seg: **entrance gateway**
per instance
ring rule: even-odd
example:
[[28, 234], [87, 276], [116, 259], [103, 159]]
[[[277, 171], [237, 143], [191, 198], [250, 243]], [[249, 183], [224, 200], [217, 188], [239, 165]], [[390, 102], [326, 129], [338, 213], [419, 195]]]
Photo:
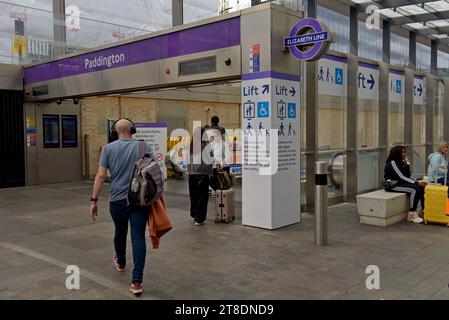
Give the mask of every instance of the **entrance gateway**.
[[[300, 221], [300, 85], [300, 64], [294, 51], [305, 53], [312, 47], [313, 57], [305, 60], [316, 59], [326, 51], [328, 36], [326, 28], [297, 27], [302, 14], [271, 3], [267, 3], [249, 9], [133, 39], [47, 62], [32, 65], [25, 68], [25, 97], [27, 104], [26, 112], [38, 115], [37, 110], [57, 101], [109, 94], [178, 87], [241, 80], [242, 94], [242, 138], [244, 149], [242, 192], [242, 224], [268, 229], [277, 229]], [[39, 183], [31, 178], [36, 176], [36, 146], [30, 143], [27, 147], [27, 174], [28, 184]], [[315, 35], [299, 38], [312, 30]], [[37, 132], [37, 140], [43, 139], [42, 132]], [[293, 55], [284, 49], [286, 43]], [[284, 42], [285, 35], [290, 35], [290, 40]], [[84, 139], [78, 139], [80, 147]]]

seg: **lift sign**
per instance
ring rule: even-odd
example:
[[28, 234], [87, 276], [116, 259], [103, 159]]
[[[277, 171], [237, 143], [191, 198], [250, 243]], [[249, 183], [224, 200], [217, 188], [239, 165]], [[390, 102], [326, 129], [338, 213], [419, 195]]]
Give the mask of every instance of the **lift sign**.
[[[321, 22], [315, 19], [307, 18], [299, 21], [292, 29], [289, 37], [284, 38], [284, 48], [289, 48], [294, 57], [302, 61], [313, 61], [322, 57], [328, 50], [331, 42], [331, 38], [326, 26]], [[311, 29], [313, 33], [309, 33]]]

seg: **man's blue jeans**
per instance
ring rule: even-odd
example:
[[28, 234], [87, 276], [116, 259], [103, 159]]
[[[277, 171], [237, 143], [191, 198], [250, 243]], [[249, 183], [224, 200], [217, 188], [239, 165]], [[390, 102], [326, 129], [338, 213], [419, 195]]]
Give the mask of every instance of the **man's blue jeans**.
[[123, 200], [115, 201], [110, 201], [110, 211], [115, 227], [114, 245], [117, 257], [117, 262], [121, 265], [126, 264], [126, 249], [128, 226], [128, 221], [130, 222], [131, 228], [131, 239], [134, 265], [132, 281], [136, 283], [142, 283], [144, 267], [145, 266], [146, 252], [145, 232], [150, 209], [130, 208], [127, 204], [127, 199]]

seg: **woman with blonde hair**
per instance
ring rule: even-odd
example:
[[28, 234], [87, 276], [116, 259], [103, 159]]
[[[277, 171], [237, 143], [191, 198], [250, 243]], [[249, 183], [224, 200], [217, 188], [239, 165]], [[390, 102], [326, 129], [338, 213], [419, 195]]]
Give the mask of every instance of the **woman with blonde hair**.
[[429, 162], [428, 171], [429, 182], [444, 184], [445, 182], [445, 177], [447, 173], [447, 155], [449, 147], [447, 142], [441, 142], [438, 147], [438, 151], [430, 154], [428, 158]]

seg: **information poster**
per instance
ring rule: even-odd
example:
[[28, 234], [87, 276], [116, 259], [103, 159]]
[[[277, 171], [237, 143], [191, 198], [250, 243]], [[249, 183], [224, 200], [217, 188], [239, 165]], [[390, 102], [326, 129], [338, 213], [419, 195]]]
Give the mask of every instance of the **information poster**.
[[162, 171], [165, 179], [167, 176], [167, 169], [165, 163], [165, 155], [167, 152], [167, 125], [164, 123], [135, 123], [137, 133], [134, 135], [135, 139], [139, 139], [143, 140], [147, 143], [152, 147], [155, 158], [160, 166]]
[[36, 145], [36, 119], [33, 117], [27, 117], [26, 120], [26, 133], [27, 147], [35, 147]]

